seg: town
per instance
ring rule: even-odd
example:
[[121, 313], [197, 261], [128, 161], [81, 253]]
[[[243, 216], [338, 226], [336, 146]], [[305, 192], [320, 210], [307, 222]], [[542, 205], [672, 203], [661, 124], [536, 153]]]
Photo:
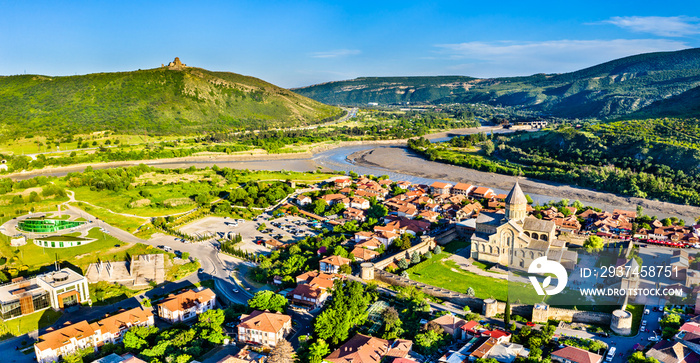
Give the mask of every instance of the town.
[[[19, 275], [0, 287], [3, 321], [10, 322], [48, 311], [61, 312], [63, 317], [37, 331], [0, 342], [3, 351], [15, 350], [23, 358], [33, 355], [38, 363], [64, 362], [284, 362], [295, 356], [301, 362], [564, 362], [687, 362], [699, 360], [700, 304], [696, 304], [700, 283], [697, 250], [700, 225], [686, 226], [681, 218], [658, 219], [644, 214], [642, 209], [604, 211], [564, 200], [536, 206], [517, 182], [508, 194], [498, 194], [488, 187], [438, 181], [425, 185], [351, 173], [304, 185], [291, 185], [290, 192], [275, 205], [250, 219], [200, 216], [179, 227], [175, 238], [165, 233], [142, 240], [74, 207], [24, 215], [2, 224], [0, 232], [12, 237], [13, 247], [31, 243], [45, 250], [82, 249], [98, 243], [94, 228], [125, 243], [143, 240], [143, 252], [119, 261], [100, 258], [83, 269], [57, 262], [38, 275]], [[576, 277], [608, 260], [613, 268], [627, 267], [628, 273], [598, 281], [593, 286], [614, 286], [626, 289], [672, 288], [679, 294], [667, 297], [637, 295], [590, 302], [568, 293], [527, 300], [524, 296], [516, 300], [511, 292], [518, 283], [513, 273], [525, 272], [533, 260], [544, 256], [563, 265], [576, 285], [591, 280]], [[674, 275], [657, 280], [638, 272], [641, 266], [654, 266], [656, 262], [673, 268]], [[135, 296], [117, 295], [104, 304], [104, 284], [140, 291]], [[165, 273], [170, 263], [177, 267], [195, 264], [195, 268], [174, 277]]]

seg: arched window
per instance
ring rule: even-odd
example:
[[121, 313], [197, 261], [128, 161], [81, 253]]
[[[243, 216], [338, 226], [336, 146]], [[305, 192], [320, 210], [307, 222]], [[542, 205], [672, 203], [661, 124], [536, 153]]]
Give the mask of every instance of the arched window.
[[530, 233], [526, 231], [525, 230], [524, 234], [529, 237], [530, 237]]
[[548, 241], [548, 236], [546, 234], [542, 234], [540, 237], [540, 239], [544, 241]]

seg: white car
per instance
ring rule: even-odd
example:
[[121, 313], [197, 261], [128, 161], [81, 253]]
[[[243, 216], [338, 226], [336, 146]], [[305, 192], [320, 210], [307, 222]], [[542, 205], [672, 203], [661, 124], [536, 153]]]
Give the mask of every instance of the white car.
[[655, 333], [654, 335], [649, 337], [648, 340], [649, 341], [654, 342], [658, 342], [660, 340], [658, 336]]

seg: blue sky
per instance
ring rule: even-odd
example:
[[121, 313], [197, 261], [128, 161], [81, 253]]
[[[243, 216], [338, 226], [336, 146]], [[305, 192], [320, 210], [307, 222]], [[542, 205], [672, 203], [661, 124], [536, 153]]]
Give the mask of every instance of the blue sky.
[[700, 47], [700, 2], [696, 1], [578, 1], [478, 1], [228, 1], [166, 1], [162, 2], [112, 1], [0, 1], [0, 75], [23, 74], [67, 75], [154, 68], [178, 56], [188, 65], [255, 76], [284, 87], [293, 87], [363, 76], [420, 75], [461, 75], [489, 77], [568, 72], [624, 56], [647, 52]]

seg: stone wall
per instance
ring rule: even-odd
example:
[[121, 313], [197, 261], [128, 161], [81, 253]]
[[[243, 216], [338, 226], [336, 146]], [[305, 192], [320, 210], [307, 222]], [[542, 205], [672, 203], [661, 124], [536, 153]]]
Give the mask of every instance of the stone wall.
[[[442, 288], [429, 285], [390, 273], [377, 268], [374, 275], [374, 279], [396, 286], [413, 286], [420, 289], [427, 294], [463, 306], [469, 306], [472, 311], [482, 313], [484, 299], [469, 296], [465, 294]], [[608, 313], [591, 312], [550, 307], [548, 309], [548, 318], [570, 322], [574, 322], [606, 325], [610, 324], [612, 316]], [[518, 315], [528, 318], [532, 317], [533, 305], [511, 304], [511, 314]], [[496, 313], [501, 314], [505, 312], [505, 302], [497, 301]]]
[[458, 237], [458, 234], [455, 226], [454, 223], [451, 227], [444, 232], [439, 235], [435, 236], [436, 243], [440, 245], [445, 245], [447, 244]]
[[375, 262], [375, 267], [380, 270], [382, 270], [392, 262], [396, 262], [402, 259], [406, 259], [410, 260], [412, 254], [415, 250], [421, 255], [431, 250], [436, 246], [435, 239], [431, 237], [422, 236], [420, 242], [406, 250], [397, 253], [382, 260]]

